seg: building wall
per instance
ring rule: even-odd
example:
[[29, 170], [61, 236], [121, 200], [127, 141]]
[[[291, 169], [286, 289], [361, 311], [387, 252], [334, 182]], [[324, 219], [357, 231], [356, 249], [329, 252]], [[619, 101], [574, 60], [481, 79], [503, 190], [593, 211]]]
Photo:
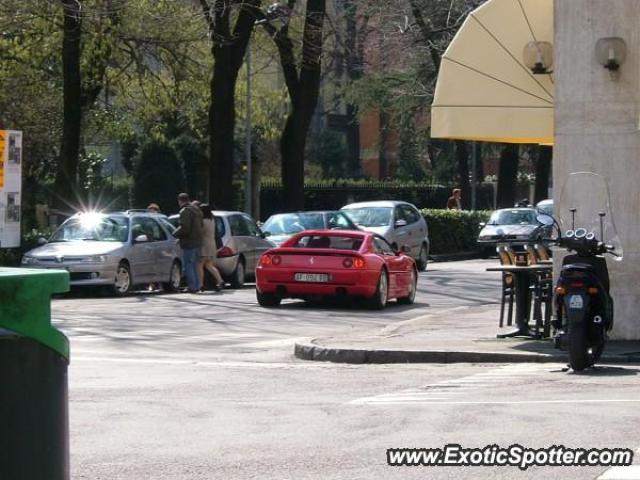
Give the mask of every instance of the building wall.
[[[624, 262], [608, 261], [615, 304], [615, 324], [613, 337], [620, 339], [640, 339], [640, 218], [640, 67], [639, 63], [640, 29], [640, 3], [636, 0], [561, 0], [555, 2], [555, 29], [556, 79], [555, 113], [556, 137], [554, 155], [554, 182], [558, 191], [570, 172], [591, 171], [601, 174], [608, 180], [611, 193], [611, 205], [617, 229], [624, 247]], [[621, 36], [627, 43], [627, 56], [618, 81], [612, 81], [607, 70], [598, 64], [595, 58], [595, 45], [598, 38]], [[590, 191], [582, 190], [571, 192], [571, 201], [578, 205], [589, 200]], [[568, 204], [556, 206], [562, 210], [573, 206]]]

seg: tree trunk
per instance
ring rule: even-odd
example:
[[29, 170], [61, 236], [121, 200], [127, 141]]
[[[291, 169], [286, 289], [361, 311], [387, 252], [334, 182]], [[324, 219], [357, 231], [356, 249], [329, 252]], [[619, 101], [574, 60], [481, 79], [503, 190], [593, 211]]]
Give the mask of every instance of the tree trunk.
[[478, 183], [482, 183], [484, 180], [484, 175], [483, 152], [483, 142], [476, 142], [476, 176]]
[[351, 105], [347, 105], [346, 110], [347, 123], [346, 136], [348, 156], [348, 174], [353, 177], [357, 177], [361, 175], [361, 162], [360, 139], [360, 125], [355, 108]]
[[291, 101], [291, 107], [281, 139], [280, 146], [282, 157], [282, 180], [285, 203], [284, 207], [289, 210], [304, 210], [304, 172], [305, 150], [308, 132], [318, 102], [321, 78], [321, 59], [323, 40], [323, 30], [326, 5], [326, 0], [307, 0], [302, 50], [302, 59], [299, 78], [294, 70], [295, 66], [292, 62], [292, 46], [289, 39], [276, 40], [279, 45], [282, 65]]
[[297, 108], [288, 115], [286, 123], [281, 139], [280, 145], [282, 157], [282, 177], [285, 208], [292, 211], [300, 210], [304, 210], [304, 163], [306, 140], [306, 136], [308, 128], [301, 125], [302, 119], [298, 117]]
[[546, 146], [540, 146], [538, 152], [538, 157], [536, 165], [535, 201], [535, 203], [548, 198], [549, 181], [551, 170], [553, 150], [552, 147]]
[[209, 178], [198, 188], [208, 192], [209, 202], [222, 209], [234, 209], [234, 190], [233, 183], [234, 161], [234, 139], [236, 115], [235, 104], [235, 89], [238, 76], [255, 22], [260, 0], [250, 0], [242, 3], [232, 32], [230, 16], [232, 8], [231, 0], [215, 0], [212, 9], [209, 0], [200, 0], [204, 16], [209, 26], [210, 34], [213, 40], [212, 53], [214, 60], [214, 72], [210, 83], [209, 134], [210, 143], [209, 147], [210, 155], [208, 172], [204, 172], [203, 179]]
[[[100, 15], [100, 20], [93, 35], [94, 37], [92, 49], [85, 57], [86, 64], [83, 66], [81, 106], [82, 105], [83, 112], [92, 107], [105, 88], [106, 84], [106, 72], [113, 55], [113, 43], [111, 38], [114, 34], [114, 30], [120, 23], [120, 12], [121, 4], [112, 0], [102, 0], [100, 7], [104, 13]], [[88, 45], [84, 45], [85, 50]]]
[[[356, 3], [352, 0], [345, 0], [344, 6], [346, 21], [346, 38], [345, 42], [346, 54], [346, 71], [350, 82], [354, 82], [361, 78], [362, 74], [362, 60], [359, 56], [357, 20], [357, 8]], [[350, 104], [346, 108], [346, 119], [347, 123], [346, 136], [348, 151], [348, 174], [355, 176], [359, 176], [361, 172], [360, 139], [360, 127], [355, 106]]]
[[79, 158], [82, 115], [82, 108], [81, 104], [82, 90], [80, 65], [81, 53], [81, 31], [80, 2], [75, 0], [62, 0], [64, 15], [62, 57], [63, 83], [63, 127], [61, 149], [58, 169], [56, 173], [54, 190], [57, 196], [56, 202], [58, 209], [64, 212], [73, 210], [77, 202], [78, 186], [77, 177]]
[[517, 175], [519, 159], [518, 149], [517, 145], [510, 144], [505, 146], [501, 152], [499, 170], [498, 183], [497, 200], [498, 208], [508, 208], [514, 206], [516, 198]]
[[211, 82], [211, 101], [209, 113], [210, 161], [208, 189], [203, 185], [205, 191], [209, 190], [209, 199], [217, 208], [228, 210], [234, 209], [234, 189], [233, 182], [234, 162], [235, 128], [236, 113], [235, 108], [235, 81], [238, 73], [234, 74], [230, 58], [230, 49], [226, 47], [219, 47], [215, 53], [214, 73]]
[[461, 141], [456, 141], [456, 152], [457, 168], [459, 180], [459, 187], [461, 190], [461, 198], [463, 209], [470, 209], [471, 201], [471, 186], [469, 178], [469, 166], [468, 161], [469, 157], [468, 146], [467, 142]]

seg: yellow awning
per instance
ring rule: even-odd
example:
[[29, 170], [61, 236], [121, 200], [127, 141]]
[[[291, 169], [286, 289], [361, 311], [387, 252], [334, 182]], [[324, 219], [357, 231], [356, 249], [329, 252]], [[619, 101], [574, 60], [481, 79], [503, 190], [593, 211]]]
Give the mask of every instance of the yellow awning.
[[490, 0], [470, 14], [443, 56], [432, 107], [432, 137], [496, 142], [553, 144], [554, 122], [553, 75], [534, 75], [523, 62], [523, 49], [531, 41], [544, 41], [553, 43], [553, 0]]

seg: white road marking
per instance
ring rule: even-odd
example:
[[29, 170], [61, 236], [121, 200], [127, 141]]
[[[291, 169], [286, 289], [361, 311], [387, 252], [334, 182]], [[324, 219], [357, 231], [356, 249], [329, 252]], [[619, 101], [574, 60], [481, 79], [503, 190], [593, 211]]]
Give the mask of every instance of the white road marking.
[[640, 465], [630, 465], [632, 466], [615, 467], [611, 468], [598, 477], [597, 480], [640, 480]]
[[[575, 402], [575, 400], [535, 400], [507, 401], [497, 400], [475, 401], [461, 400], [460, 396], [466, 397], [476, 392], [486, 391], [491, 393], [495, 388], [506, 385], [512, 380], [533, 377], [542, 372], [553, 371], [557, 366], [546, 364], [509, 364], [461, 378], [448, 379], [443, 381], [418, 388], [412, 388], [393, 393], [387, 393], [380, 395], [360, 398], [353, 400], [348, 404], [361, 405], [415, 405], [442, 404], [455, 405], [496, 404], [506, 405], [515, 404], [537, 404]], [[603, 402], [607, 403], [623, 401], [640, 402], [640, 400], [601, 400], [596, 399], [583, 401], [585, 403]]]
[[72, 352], [71, 364], [77, 363], [88, 362], [94, 363], [97, 362], [120, 363], [155, 365], [183, 365], [213, 367], [271, 369], [335, 369], [339, 368], [352, 369], [362, 368], [364, 365], [355, 365], [313, 362], [315, 363], [281, 363], [273, 362], [269, 363], [253, 362], [223, 361], [211, 361], [194, 358], [189, 358], [181, 360], [166, 358], [142, 358], [117, 356], [109, 357], [85, 355], [80, 355], [76, 352]]
[[[424, 399], [420, 401], [408, 401], [397, 399], [391, 401], [377, 400], [373, 399], [360, 399], [349, 402], [350, 404], [359, 405], [365, 404], [370, 405], [388, 405], [392, 404], [397, 405], [515, 405], [558, 404], [595, 403], [640, 403], [640, 399], [584, 399], [578, 400], [574, 399], [556, 400], [534, 400], [512, 401], [494, 401], [490, 400], [484, 401], [453, 401], [449, 400], [443, 401], [433, 401], [430, 399]], [[633, 479], [640, 480], [640, 476]]]

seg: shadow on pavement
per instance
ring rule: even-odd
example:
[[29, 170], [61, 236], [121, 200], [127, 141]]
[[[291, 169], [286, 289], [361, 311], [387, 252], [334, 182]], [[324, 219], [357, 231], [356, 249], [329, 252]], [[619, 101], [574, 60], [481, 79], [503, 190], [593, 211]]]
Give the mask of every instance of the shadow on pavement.
[[365, 300], [361, 300], [347, 299], [343, 300], [337, 299], [326, 299], [328, 300], [306, 301], [298, 301], [283, 303], [279, 308], [283, 310], [298, 310], [307, 309], [335, 311], [352, 311], [377, 312], [384, 312], [388, 310], [395, 312], [405, 312], [420, 308], [429, 307], [429, 303], [424, 303], [416, 302], [411, 305], [399, 305], [394, 301], [390, 301], [387, 305], [384, 310], [376, 310], [368, 307]]
[[607, 366], [609, 365], [602, 366], [596, 365], [596, 367], [583, 370], [584, 371], [578, 372], [570, 371], [572, 375], [585, 376], [591, 376], [596, 377], [601, 376], [605, 377], [628, 376], [634, 376], [639, 374], [640, 370], [636, 368], [627, 367]]

